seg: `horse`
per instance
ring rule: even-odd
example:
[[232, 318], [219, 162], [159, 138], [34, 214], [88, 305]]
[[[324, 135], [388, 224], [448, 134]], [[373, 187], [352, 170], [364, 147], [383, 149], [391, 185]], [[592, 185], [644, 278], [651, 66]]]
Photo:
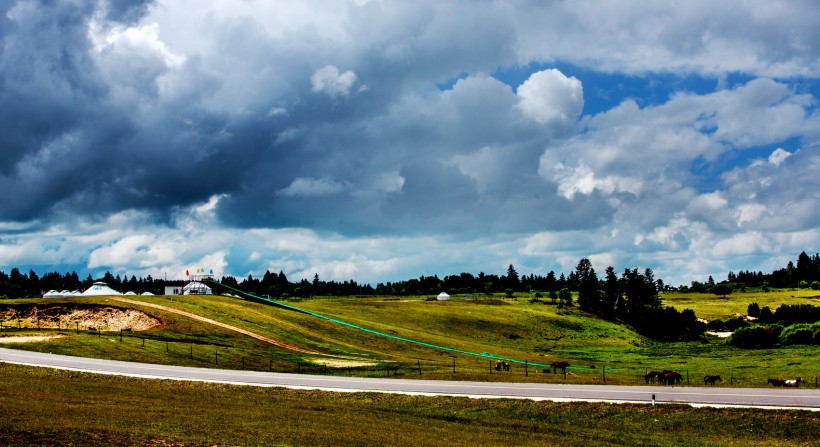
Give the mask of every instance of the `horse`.
[[655, 371], [647, 371], [644, 376], [645, 381], [648, 385], [650, 382], [654, 384], [656, 378], [660, 380], [662, 377], [662, 373]]
[[550, 363], [550, 365], [553, 369], [553, 373], [556, 373], [558, 369], [561, 369], [563, 373], [566, 373], [566, 368], [571, 365], [570, 364], [566, 362], [562, 361], [557, 361]]
[[799, 377], [797, 379], [791, 380], [784, 380], [783, 382], [783, 386], [786, 387], [791, 387], [798, 388], [800, 383], [804, 383], [805, 382], [803, 378]]
[[501, 363], [504, 370], [505, 371], [510, 371], [510, 363], [509, 363], [505, 361]]
[[767, 381], [768, 384], [771, 384], [776, 387], [780, 387], [784, 386], [786, 381], [781, 379], [773, 378], [769, 378]]
[[713, 376], [707, 375], [708, 376], [704, 376], [704, 385], [709, 384], [714, 386], [716, 381], [722, 381], [721, 377], [722, 376], [718, 375]]
[[495, 365], [495, 370], [497, 371], [501, 371], [502, 366], [501, 361], [497, 361]]
[[679, 384], [682, 382], [682, 376], [678, 373], [673, 371], [669, 371], [664, 373], [662, 379], [662, 383], [670, 385]]

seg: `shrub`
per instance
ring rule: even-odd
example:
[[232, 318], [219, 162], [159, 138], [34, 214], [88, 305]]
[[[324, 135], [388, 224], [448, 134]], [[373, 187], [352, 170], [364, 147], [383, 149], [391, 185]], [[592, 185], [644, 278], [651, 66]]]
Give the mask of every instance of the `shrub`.
[[764, 306], [764, 307], [760, 309], [760, 312], [758, 316], [758, 321], [762, 323], [769, 323], [774, 322], [774, 316], [771, 310], [768, 306]]
[[775, 321], [787, 323], [812, 323], [820, 321], [820, 307], [809, 304], [787, 305], [782, 305], [775, 311], [774, 316]]
[[751, 326], [744, 318], [740, 317], [736, 317], [730, 319], [725, 322], [725, 328], [730, 331], [734, 331], [740, 328]]
[[755, 327], [742, 327], [737, 330], [728, 338], [727, 343], [733, 346], [744, 348], [768, 348], [776, 345], [778, 341], [778, 331], [776, 327], [770, 326], [757, 326]]
[[754, 302], [750, 304], [749, 303], [747, 310], [747, 315], [753, 317], [757, 318], [759, 316], [760, 312], [760, 308], [758, 303]]
[[820, 340], [817, 340], [815, 336], [820, 329], [820, 323], [813, 324], [797, 324], [786, 327], [780, 334], [780, 342], [787, 345], [806, 344], [820, 344]]
[[725, 323], [722, 320], [718, 319], [714, 319], [716, 320], [709, 321], [707, 324], [707, 330], [712, 331], [722, 331], [726, 329]]

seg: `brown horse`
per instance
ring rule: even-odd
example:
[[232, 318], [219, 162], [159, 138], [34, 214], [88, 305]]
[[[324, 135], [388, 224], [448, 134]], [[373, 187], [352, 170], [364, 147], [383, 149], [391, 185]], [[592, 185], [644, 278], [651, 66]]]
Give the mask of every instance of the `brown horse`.
[[776, 387], [782, 387], [784, 386], [786, 381], [782, 379], [772, 378], [767, 379], [767, 383], [771, 384]]
[[682, 377], [679, 373], [672, 371], [665, 371], [659, 379], [661, 383], [670, 385], [679, 384], [682, 382]]
[[553, 369], [553, 373], [556, 373], [558, 369], [561, 369], [563, 373], [566, 373], [566, 368], [571, 365], [570, 364], [566, 362], [560, 361], [556, 361], [549, 364]]
[[704, 376], [704, 385], [709, 384], [714, 386], [716, 381], [722, 381], [721, 376], [719, 375], [712, 376], [710, 375], [706, 375], [708, 376]]
[[648, 385], [650, 382], [654, 384], [656, 379], [660, 380], [662, 376], [662, 372], [652, 371], [647, 371], [644, 376], [645, 381]]

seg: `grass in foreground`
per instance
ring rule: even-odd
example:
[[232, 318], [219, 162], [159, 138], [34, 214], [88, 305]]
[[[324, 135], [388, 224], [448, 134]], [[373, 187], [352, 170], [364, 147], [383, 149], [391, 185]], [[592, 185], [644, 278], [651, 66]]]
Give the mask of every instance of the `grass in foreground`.
[[629, 405], [539, 402], [522, 400], [425, 397], [356, 393], [351, 394], [109, 377], [73, 372], [0, 364], [0, 445], [107, 446], [254, 446], [258, 445], [369, 446], [408, 445], [439, 446], [468, 445], [602, 446], [613, 445], [719, 446], [816, 446], [816, 434], [820, 432], [820, 414], [804, 411], [727, 409], [698, 409], [673, 405]]

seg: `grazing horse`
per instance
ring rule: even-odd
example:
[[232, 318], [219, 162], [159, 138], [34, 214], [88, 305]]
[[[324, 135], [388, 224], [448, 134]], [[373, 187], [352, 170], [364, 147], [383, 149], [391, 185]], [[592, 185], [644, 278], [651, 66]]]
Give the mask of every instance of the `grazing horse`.
[[494, 368], [497, 371], [501, 371], [502, 365], [501, 366], [501, 361], [497, 361]]
[[670, 385], [679, 384], [682, 382], [682, 377], [679, 373], [672, 371], [668, 371], [663, 374], [661, 379], [661, 383]]
[[716, 381], [722, 381], [721, 377], [722, 376], [718, 375], [713, 376], [707, 375], [708, 376], [704, 376], [704, 385], [709, 384], [714, 386]]
[[781, 379], [771, 378], [767, 379], [767, 383], [771, 384], [776, 387], [780, 387], [784, 386], [786, 381]]
[[797, 379], [791, 380], [784, 380], [783, 382], [783, 386], [786, 387], [791, 387], [798, 388], [800, 383], [804, 383], [805, 382], [803, 378], [799, 377]]
[[662, 378], [662, 374], [661, 372], [653, 371], [647, 371], [644, 376], [645, 381], [648, 385], [650, 382], [654, 384], [656, 379], [661, 380]]
[[510, 363], [509, 363], [505, 361], [501, 363], [504, 370], [505, 371], [510, 371]]
[[566, 368], [571, 365], [570, 364], [566, 362], [560, 361], [556, 361], [549, 364], [553, 369], [553, 373], [556, 373], [558, 369], [561, 369], [563, 373], [566, 373]]
[[503, 368], [504, 371], [510, 371], [510, 365], [507, 361], [501, 362], [503, 361], [498, 360], [495, 365], [495, 370], [500, 372]]

